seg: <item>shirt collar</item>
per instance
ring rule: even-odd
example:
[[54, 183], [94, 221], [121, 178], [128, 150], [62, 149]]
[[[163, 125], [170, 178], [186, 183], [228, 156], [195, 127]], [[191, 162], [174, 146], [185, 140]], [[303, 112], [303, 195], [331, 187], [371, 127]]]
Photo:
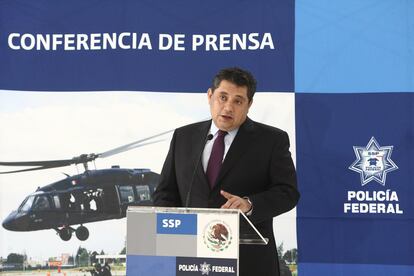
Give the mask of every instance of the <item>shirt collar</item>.
[[[213, 120], [210, 128], [210, 132], [208, 132], [214, 136], [216, 136], [216, 132], [217, 133], [219, 129], [215, 124]], [[225, 136], [228, 136], [234, 138], [238, 132], [239, 128], [235, 128], [237, 129], [234, 129], [230, 131], [227, 132], [229, 133]]]

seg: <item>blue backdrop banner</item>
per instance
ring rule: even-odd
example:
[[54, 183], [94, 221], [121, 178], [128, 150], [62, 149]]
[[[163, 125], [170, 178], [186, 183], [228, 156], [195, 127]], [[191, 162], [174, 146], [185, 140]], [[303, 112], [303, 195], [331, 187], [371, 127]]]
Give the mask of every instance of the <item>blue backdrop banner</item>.
[[209, 80], [204, 76], [212, 76], [217, 70], [230, 64], [248, 68], [261, 80], [260, 91], [293, 91], [294, 13], [294, 1], [257, 1], [253, 4], [246, 1], [231, 0], [224, 2], [217, 0], [207, 2], [187, 0], [181, 1], [121, 1], [86, 1], [76, 0], [68, 2], [41, 0], [36, 2], [24, 1], [0, 1], [0, 48], [0, 87], [4, 89], [58, 91], [91, 90], [121, 90], [199, 92], [209, 86]]

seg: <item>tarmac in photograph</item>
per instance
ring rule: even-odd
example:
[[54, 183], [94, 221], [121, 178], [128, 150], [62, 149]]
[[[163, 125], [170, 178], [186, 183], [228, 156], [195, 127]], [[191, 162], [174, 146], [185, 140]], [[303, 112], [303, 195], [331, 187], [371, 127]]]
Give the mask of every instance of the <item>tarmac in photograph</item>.
[[[0, 276], [21, 276], [19, 275], [26, 276], [91, 276], [91, 274], [89, 271], [73, 270], [62, 270], [60, 273], [56, 270], [51, 271], [45, 270], [39, 270], [35, 271], [14, 271], [0, 272]], [[111, 275], [116, 276], [125, 276], [127, 271], [115, 270], [110, 272], [113, 274]]]

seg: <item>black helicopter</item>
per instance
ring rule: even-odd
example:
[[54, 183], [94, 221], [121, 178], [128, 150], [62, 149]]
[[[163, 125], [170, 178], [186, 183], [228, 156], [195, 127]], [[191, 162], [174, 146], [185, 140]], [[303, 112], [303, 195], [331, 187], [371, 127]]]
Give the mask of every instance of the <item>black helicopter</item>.
[[[93, 170], [88, 170], [88, 163], [98, 158], [103, 158], [139, 147], [161, 141], [162, 140], [152, 141], [151, 140], [171, 132], [171, 130], [98, 154], [84, 154], [70, 159], [42, 161], [0, 162], [0, 166], [29, 166], [33, 168], [2, 172], [0, 174], [4, 174], [47, 169], [82, 164], [85, 169], [84, 173], [72, 176], [67, 175], [67, 178], [37, 189], [34, 193], [27, 196], [17, 209], [9, 214], [2, 224], [5, 229], [13, 231], [31, 231], [47, 229], [55, 229], [62, 240], [69, 241], [74, 231], [77, 238], [83, 241], [89, 237], [89, 231], [83, 224], [91, 222], [122, 218], [126, 216], [126, 210], [128, 206], [133, 205], [152, 206], [152, 195], [158, 183], [159, 175], [148, 169], [125, 169], [114, 166], [109, 169]], [[72, 225], [81, 225], [75, 229]]]

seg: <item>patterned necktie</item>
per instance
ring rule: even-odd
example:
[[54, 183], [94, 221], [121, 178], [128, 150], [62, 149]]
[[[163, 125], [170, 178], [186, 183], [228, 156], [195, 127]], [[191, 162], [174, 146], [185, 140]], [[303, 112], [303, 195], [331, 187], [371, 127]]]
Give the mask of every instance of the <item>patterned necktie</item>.
[[224, 138], [227, 133], [227, 132], [220, 130], [219, 129], [218, 134], [218, 135], [214, 142], [211, 154], [209, 159], [207, 168], [206, 173], [211, 189], [215, 186], [216, 181], [221, 168], [223, 159], [225, 145], [224, 147]]

